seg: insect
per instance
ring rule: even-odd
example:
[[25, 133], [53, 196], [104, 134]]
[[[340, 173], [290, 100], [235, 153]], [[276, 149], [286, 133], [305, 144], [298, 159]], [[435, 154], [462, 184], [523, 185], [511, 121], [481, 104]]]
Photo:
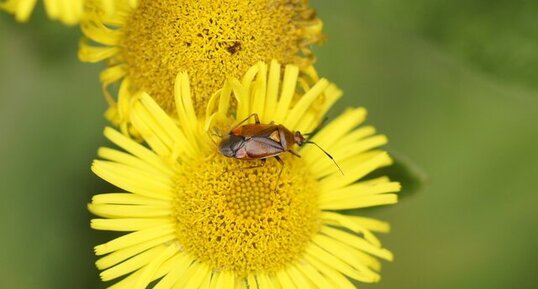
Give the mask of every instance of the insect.
[[232, 45], [227, 48], [227, 51], [231, 54], [233, 55], [234, 54], [239, 50], [241, 49], [241, 43], [237, 41], [235, 41]]
[[[262, 165], [251, 166], [246, 168], [257, 168], [265, 165], [266, 159], [273, 157], [281, 164], [281, 169], [278, 176], [278, 180], [284, 167], [284, 162], [279, 156], [287, 151], [297, 157], [301, 157], [298, 153], [292, 149], [293, 145], [303, 146], [305, 144], [314, 144], [330, 158], [335, 164], [343, 175], [342, 171], [332, 156], [317, 144], [307, 139], [298, 131], [292, 132], [284, 126], [280, 124], [261, 124], [257, 113], [253, 113], [237, 125], [229, 132], [228, 136], [223, 138], [218, 147], [220, 153], [227, 157], [243, 160], [262, 160]], [[241, 125], [252, 117], [255, 117], [255, 124], [249, 124]]]

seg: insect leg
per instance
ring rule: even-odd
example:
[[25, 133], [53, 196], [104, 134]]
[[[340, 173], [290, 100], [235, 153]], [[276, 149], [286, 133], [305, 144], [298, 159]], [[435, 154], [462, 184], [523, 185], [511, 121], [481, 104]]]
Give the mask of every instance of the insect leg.
[[275, 159], [280, 163], [281, 167], [281, 168], [278, 175], [276, 184], [275, 185], [275, 186], [274, 190], [275, 194], [278, 187], [279, 181], [284, 168], [284, 163], [282, 159], [277, 155], [276, 157], [275, 155]]
[[257, 113], [253, 113], [250, 115], [235, 126], [232, 129], [232, 130], [240, 126], [249, 119], [254, 116], [255, 120], [256, 125], [257, 124], [260, 124], [260, 121]]
[[221, 138], [223, 137], [219, 134], [218, 134], [214, 131], [207, 131], [207, 134], [208, 136], [215, 145], [216, 146], [218, 146], [218, 144], [213, 137], [215, 136]]
[[218, 178], [220, 178], [223, 174], [231, 172], [238, 170], [247, 169], [253, 169], [257, 168], [264, 167], [266, 163], [266, 159], [261, 159], [261, 164], [251, 166], [241, 167], [229, 170], [227, 170], [220, 174]]
[[289, 152], [295, 156], [300, 158], [302, 156], [300, 154], [295, 151], [291, 149], [289, 149], [288, 152]]
[[319, 123], [317, 127], [312, 130], [311, 132], [301, 134], [304, 136], [308, 136], [308, 139], [310, 139], [310, 137], [320, 131], [325, 125], [328, 119], [328, 117], [324, 117], [324, 119]]
[[266, 163], [266, 159], [260, 159], [261, 162], [262, 163], [257, 165], [251, 166], [240, 168], [238, 169], [252, 169], [262, 167], [264, 167]]

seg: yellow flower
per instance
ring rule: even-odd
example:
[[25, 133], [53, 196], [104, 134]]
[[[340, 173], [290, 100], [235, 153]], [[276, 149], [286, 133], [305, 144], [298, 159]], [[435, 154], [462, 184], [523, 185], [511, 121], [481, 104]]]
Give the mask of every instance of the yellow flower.
[[[263, 167], [247, 168], [261, 163], [225, 157], [219, 154], [213, 136], [219, 126], [238, 122], [254, 112], [259, 114], [262, 123], [278, 122], [291, 130], [306, 132], [316, 128], [322, 118], [318, 110], [311, 110], [312, 103], [324, 92], [323, 112], [327, 111], [342, 93], [325, 79], [321, 79], [296, 102], [292, 101], [299, 74], [299, 68], [288, 64], [283, 71], [278, 63], [272, 62], [271, 66], [260, 63], [249, 69], [242, 80], [231, 79], [209, 100], [204, 118], [196, 115], [187, 73], [180, 73], [174, 83], [176, 117], [172, 118], [147, 94], [141, 93], [134, 101], [131, 121], [145, 142], [146, 146], [111, 128], [105, 128], [105, 136], [122, 150], [101, 148], [98, 154], [103, 159], [93, 162], [92, 170], [99, 176], [124, 191], [95, 195], [89, 207], [92, 213], [101, 217], [91, 221], [92, 229], [130, 232], [95, 248], [96, 255], [103, 256], [96, 263], [104, 282], [126, 276], [110, 288], [145, 288], [154, 280], [156, 289], [181, 288], [281, 288], [292, 289], [325, 288], [355, 288], [346, 277], [363, 282], [379, 281], [380, 264], [376, 257], [391, 260], [393, 255], [383, 247], [372, 232], [387, 232], [389, 224], [373, 219], [342, 214], [336, 211], [396, 203], [400, 185], [384, 177], [361, 180], [377, 168], [391, 164], [389, 155], [375, 148], [386, 143], [386, 136], [376, 134], [372, 126], [357, 127], [365, 118], [366, 111], [362, 108], [350, 109], [323, 128], [312, 139], [331, 153], [344, 171], [342, 176], [333, 163], [317, 147], [297, 147], [301, 159], [285, 152], [282, 156], [285, 165], [279, 179], [280, 164], [270, 158]], [[229, 113], [231, 99], [236, 99], [237, 106], [234, 114]]]
[[[51, 19], [58, 20], [67, 25], [73, 25], [78, 23], [85, 14], [85, 5], [90, 4], [94, 7], [101, 9], [107, 13], [105, 14], [112, 14], [115, 9], [115, 2], [125, 2], [129, 1], [134, 6], [137, 0], [117, 0], [113, 1], [105, 0], [43, 0], [47, 14]], [[36, 4], [37, 0], [5, 0], [0, 3], [0, 8], [10, 13], [15, 15], [16, 20], [22, 22], [27, 22]]]
[[[273, 58], [284, 64], [295, 64], [301, 67], [304, 81], [311, 84], [317, 80], [316, 72], [310, 65], [315, 61], [309, 45], [322, 41], [321, 31], [323, 25], [305, 0], [260, 0], [254, 1], [232, 0], [188, 0], [184, 1], [162, 0], [140, 0], [136, 9], [126, 8], [121, 16], [103, 19], [100, 15], [94, 15], [82, 23], [81, 27], [86, 37], [81, 42], [79, 57], [82, 61], [95, 62], [106, 60], [107, 68], [101, 73], [101, 82], [112, 109], [106, 114], [114, 123], [126, 125], [129, 117], [121, 112], [122, 102], [130, 102], [131, 96], [141, 91], [147, 91], [170, 116], [175, 114], [173, 91], [175, 76], [181, 71], [186, 71], [190, 75], [195, 110], [198, 115], [204, 112], [208, 100], [215, 91], [222, 86], [227, 77], [241, 77], [249, 67], [260, 61], [268, 62]], [[130, 80], [118, 107], [107, 88], [112, 84], [122, 80]]]

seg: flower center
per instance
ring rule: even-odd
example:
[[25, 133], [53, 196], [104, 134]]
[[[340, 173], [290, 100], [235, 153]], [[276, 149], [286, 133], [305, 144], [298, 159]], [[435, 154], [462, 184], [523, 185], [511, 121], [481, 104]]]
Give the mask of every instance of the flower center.
[[174, 113], [173, 90], [175, 77], [179, 71], [187, 71], [191, 79], [196, 111], [203, 114], [209, 98], [222, 84], [226, 78], [242, 76], [250, 66], [259, 61], [269, 62], [273, 58], [283, 64], [296, 63], [311, 63], [313, 57], [309, 54], [308, 45], [319, 41], [322, 36], [307, 27], [312, 26], [318, 27], [314, 13], [303, 0], [258, 0], [254, 1], [236, 0], [199, 0], [195, 1], [159, 0], [142, 0], [127, 21], [123, 30], [122, 55], [128, 66], [130, 76], [136, 89], [140, 89], [150, 93], [163, 108], [170, 113]]
[[184, 249], [215, 268], [233, 271], [240, 275], [245, 276], [252, 272], [273, 272], [298, 259], [309, 241], [319, 228], [320, 223], [316, 181], [306, 169], [301, 159], [288, 156], [284, 157], [285, 166], [279, 179], [278, 177], [281, 166], [274, 160], [270, 160], [261, 168], [248, 168], [256, 165], [260, 165], [262, 161], [244, 161], [226, 158], [219, 155], [210, 160], [189, 165], [187, 174], [179, 176], [177, 184], [177, 198], [175, 204], [175, 212], [178, 240]]

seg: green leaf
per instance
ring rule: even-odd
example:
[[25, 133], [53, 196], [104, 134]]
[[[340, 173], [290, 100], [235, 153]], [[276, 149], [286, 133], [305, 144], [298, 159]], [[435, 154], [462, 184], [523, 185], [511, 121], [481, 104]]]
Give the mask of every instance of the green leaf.
[[393, 181], [398, 181], [402, 185], [402, 189], [398, 194], [400, 200], [408, 197], [424, 189], [427, 183], [427, 176], [426, 172], [408, 157], [399, 153], [392, 151], [388, 151], [394, 161], [393, 165], [377, 170], [371, 174], [372, 177], [379, 176], [388, 176]]

